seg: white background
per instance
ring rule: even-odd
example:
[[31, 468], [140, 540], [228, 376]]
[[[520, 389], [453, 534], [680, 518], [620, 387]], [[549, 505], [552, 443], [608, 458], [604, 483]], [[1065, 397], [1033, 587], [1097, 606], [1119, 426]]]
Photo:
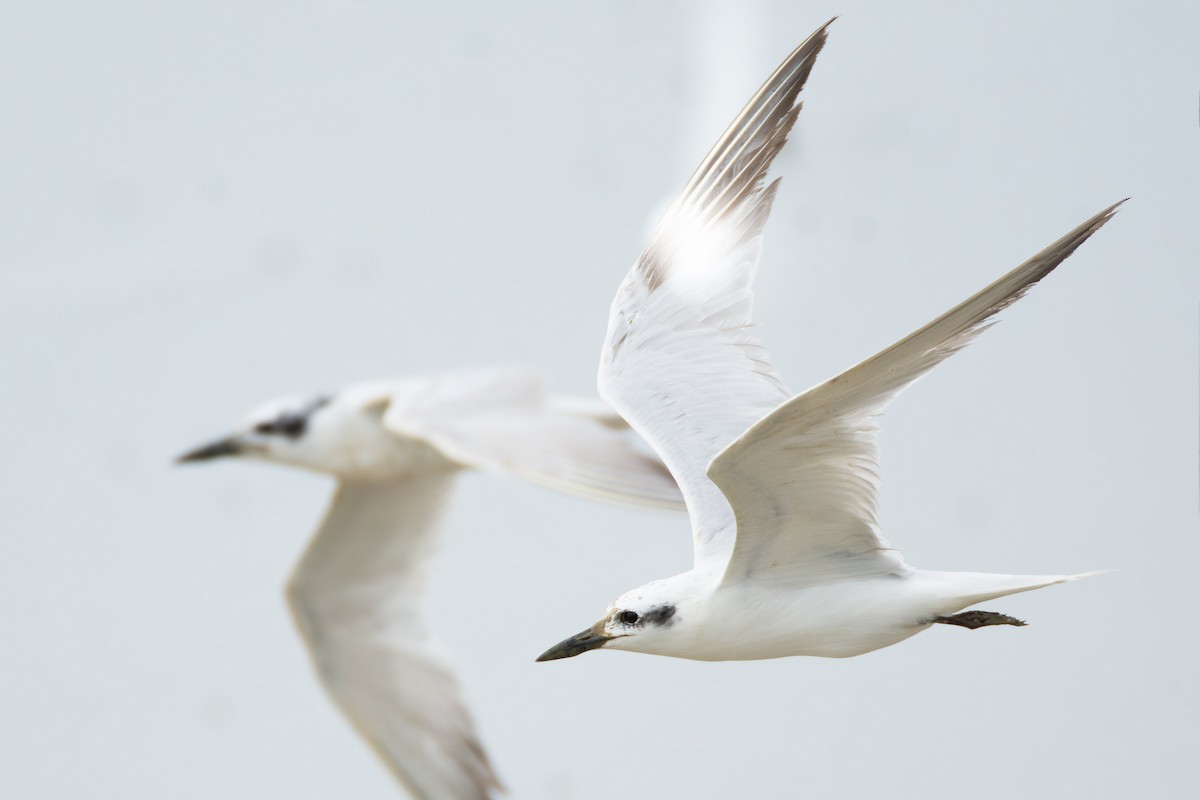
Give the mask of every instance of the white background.
[[0, 793], [11, 798], [394, 798], [400, 791], [321, 694], [285, 612], [280, 585], [324, 506], [327, 479], [248, 463], [174, 469], [173, 455], [233, 427], [261, 399], [369, 378], [503, 361], [544, 366], [560, 391], [591, 393], [609, 300], [660, 209], [744, 101], [790, 48], [832, 15], [841, 14], [810, 81], [796, 135], [777, 165], [784, 178], [760, 272], [758, 316], [782, 374], [799, 390], [874, 352], [970, 294], [1111, 202], [1132, 195], [1126, 209], [980, 341], [902, 396], [884, 422], [884, 533], [918, 567], [1041, 573], [1113, 568], [1116, 574], [1003, 600], [994, 609], [1030, 619], [1027, 629], [938, 629], [861, 659], [708, 664], [612, 652], [535, 665], [542, 649], [593, 622], [620, 591], [688, 568], [692, 554], [683, 518], [599, 507], [491, 476], [469, 476], [452, 511], [429, 611], [453, 657], [488, 746], [514, 798], [1193, 797], [1197, 776], [1197, 398], [1200, 301], [1200, 7], [1194, 3], [734, 2], [144, 2], [8, 3], [0, 29], [0, 246], [5, 428], [0, 566]]

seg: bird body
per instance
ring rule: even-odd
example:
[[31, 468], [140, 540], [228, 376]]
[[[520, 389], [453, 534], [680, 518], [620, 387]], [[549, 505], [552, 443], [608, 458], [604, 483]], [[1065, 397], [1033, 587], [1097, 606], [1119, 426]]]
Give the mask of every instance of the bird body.
[[339, 483], [325, 516], [287, 583], [286, 598], [320, 680], [344, 715], [416, 797], [434, 800], [483, 800], [500, 788], [451, 668], [427, 632], [420, 614], [429, 563], [458, 472], [471, 468], [514, 475], [573, 494], [638, 506], [682, 508], [677, 488], [662, 463], [629, 440], [612, 411], [598, 402], [548, 396], [536, 371], [505, 366], [351, 385], [334, 393], [283, 398], [259, 406], [243, 430], [185, 454], [179, 461], [201, 461], [223, 456], [243, 456], [334, 475]]
[[[898, 643], [932, 626], [937, 620], [989, 599], [1061, 583], [1081, 576], [1037, 576], [917, 570], [911, 568], [897, 575], [892, 573], [798, 587], [765, 587], [743, 583], [724, 585], [693, 571], [631, 592], [614, 605], [622, 609], [645, 609], [638, 617], [652, 619], [654, 609], [666, 604], [675, 609], [670, 622], [655, 626], [654, 636], [621, 635], [619, 627], [610, 628], [617, 634], [607, 641], [605, 649], [634, 651], [704, 661], [757, 660], [796, 656], [840, 658], [856, 656]], [[655, 624], [643, 621], [643, 627]]]
[[783, 146], [801, 108], [797, 98], [826, 39], [828, 23], [797, 47], [763, 85], [714, 146], [660, 222], [652, 240], [620, 286], [613, 301], [599, 371], [599, 392], [661, 456], [682, 489], [691, 520], [695, 559], [692, 571], [623, 593], [595, 626], [550, 648], [538, 660], [555, 660], [601, 647], [704, 660], [761, 659], [796, 655], [849, 657], [897, 643], [937, 623], [975, 627], [1023, 622], [994, 612], [962, 610], [979, 602], [1071, 580], [1082, 575], [1035, 576], [927, 571], [914, 568], [881, 536], [877, 513], [879, 415], [902, 389], [963, 348], [995, 321], [994, 316], [1053, 270], [1115, 213], [1116, 205], [1102, 211], [1003, 277], [908, 336], [831, 379], [795, 396], [787, 389], [752, 329], [752, 285], [765, 224], [780, 181], [766, 182], [769, 166]]

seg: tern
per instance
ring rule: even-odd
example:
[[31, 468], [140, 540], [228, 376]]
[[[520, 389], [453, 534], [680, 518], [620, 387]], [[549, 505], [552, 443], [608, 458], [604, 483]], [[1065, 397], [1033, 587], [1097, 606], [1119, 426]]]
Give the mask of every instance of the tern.
[[1106, 209], [969, 299], [874, 356], [797, 396], [788, 392], [751, 328], [752, 283], [763, 231], [779, 182], [765, 183], [769, 166], [784, 144], [801, 108], [797, 98], [827, 37], [828, 22], [789, 55], [729, 126], [662, 218], [651, 241], [620, 286], [612, 303], [599, 371], [599, 393], [658, 452], [681, 487], [692, 523], [694, 568], [621, 594], [598, 623], [547, 650], [538, 661], [561, 659], [602, 648], [701, 660], [746, 660], [796, 656], [851, 657], [895, 644], [941, 622], [971, 628], [1025, 623], [1001, 613], [963, 609], [1000, 597], [1073, 580], [1084, 575], [1017, 575], [927, 571], [912, 567], [882, 538], [877, 520], [878, 416], [895, 395], [990, 327], [994, 315], [1023, 296], [1109, 219], [1118, 206]]
[[436, 542], [439, 521], [458, 473], [468, 467], [509, 474], [568, 493], [640, 506], [682, 509], [682, 497], [662, 463], [631, 441], [620, 418], [598, 401], [548, 396], [536, 371], [524, 368], [488, 368], [354, 385], [331, 394], [282, 398], [259, 407], [245, 429], [182, 455], [179, 462], [194, 462], [229, 456], [254, 458], [331, 474], [339, 480], [336, 492], [317, 531], [287, 583], [286, 598], [323, 686], [341, 711], [415, 797], [437, 800], [480, 800], [502, 787], [479, 739], [451, 669], [430, 640], [420, 616], [427, 566]]

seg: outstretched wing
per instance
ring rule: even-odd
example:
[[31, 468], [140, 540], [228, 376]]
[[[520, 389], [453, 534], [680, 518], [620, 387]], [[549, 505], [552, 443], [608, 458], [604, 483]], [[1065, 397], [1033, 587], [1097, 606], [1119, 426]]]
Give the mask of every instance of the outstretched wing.
[[904, 388], [963, 347], [994, 322], [991, 317], [1017, 300], [1064, 260], [1115, 213], [1116, 204], [1087, 221], [1008, 274], [937, 319], [860, 364], [784, 403], [738, 438], [714, 459], [707, 473], [729, 500], [737, 519], [737, 539], [725, 576], [726, 583], [748, 581], [800, 584], [904, 569], [902, 557], [880, 537], [876, 519], [878, 413]]
[[654, 237], [620, 287], [612, 305], [599, 373], [599, 392], [661, 456], [682, 489], [691, 516], [697, 563], [712, 558], [724, 559], [733, 543], [733, 516], [724, 497], [704, 474], [705, 465], [728, 443], [788, 396], [761, 344], [751, 335], [752, 281], [759, 254], [762, 230], [768, 216], [778, 181], [764, 186], [767, 170], [785, 142], [800, 109], [799, 94], [826, 39], [826, 24], [794, 50], [758, 91], [711, 150], [659, 224]]
[[289, 582], [288, 601], [322, 684], [345, 716], [417, 798], [482, 800], [501, 787], [479, 740], [454, 675], [432, 645], [419, 615], [428, 558], [435, 546], [440, 513], [453, 485], [455, 471], [447, 470], [395, 483], [341, 483], [320, 527]]

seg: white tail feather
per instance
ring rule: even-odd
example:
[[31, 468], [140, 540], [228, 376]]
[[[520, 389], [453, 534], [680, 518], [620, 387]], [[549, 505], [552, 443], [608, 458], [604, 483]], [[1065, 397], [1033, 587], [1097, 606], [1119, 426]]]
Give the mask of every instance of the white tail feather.
[[922, 578], [941, 584], [940, 592], [948, 604], [948, 613], [994, 599], [1106, 573], [1108, 569], [1070, 575], [1016, 575], [966, 572], [920, 572]]

